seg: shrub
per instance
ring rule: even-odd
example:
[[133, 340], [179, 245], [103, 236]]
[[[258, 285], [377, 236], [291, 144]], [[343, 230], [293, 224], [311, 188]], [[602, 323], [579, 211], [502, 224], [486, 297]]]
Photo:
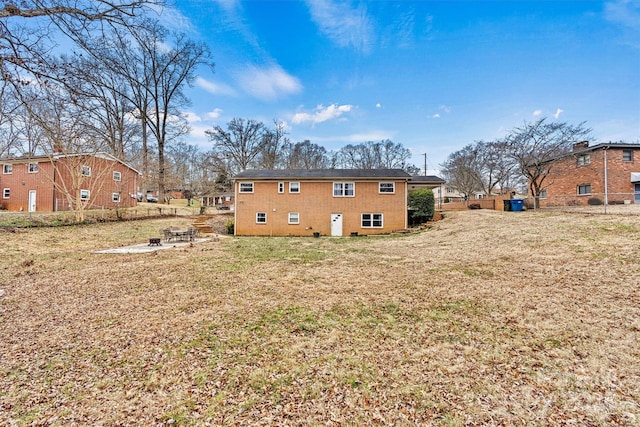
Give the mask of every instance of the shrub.
[[429, 189], [410, 191], [408, 198], [408, 204], [411, 210], [411, 218], [413, 222], [424, 222], [432, 220], [435, 210], [435, 201], [433, 191]]
[[227, 234], [233, 235], [234, 233], [234, 227], [235, 227], [233, 219], [230, 219], [226, 222], [225, 226]]
[[597, 197], [593, 197], [588, 199], [588, 204], [591, 205], [595, 206], [602, 205], [602, 201], [598, 198]]
[[473, 204], [468, 205], [468, 209], [481, 209], [481, 205], [477, 203], [473, 203]]

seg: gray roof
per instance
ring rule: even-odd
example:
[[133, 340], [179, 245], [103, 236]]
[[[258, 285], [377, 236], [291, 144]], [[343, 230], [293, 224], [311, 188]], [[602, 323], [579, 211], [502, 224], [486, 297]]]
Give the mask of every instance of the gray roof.
[[429, 175], [427, 176], [412, 176], [410, 180], [410, 183], [422, 184], [440, 183], [444, 183], [446, 181], [445, 180], [437, 176], [433, 175]]
[[402, 169], [288, 169], [286, 170], [246, 170], [235, 175], [234, 179], [263, 179], [267, 180], [290, 179], [375, 179], [409, 179], [412, 177]]

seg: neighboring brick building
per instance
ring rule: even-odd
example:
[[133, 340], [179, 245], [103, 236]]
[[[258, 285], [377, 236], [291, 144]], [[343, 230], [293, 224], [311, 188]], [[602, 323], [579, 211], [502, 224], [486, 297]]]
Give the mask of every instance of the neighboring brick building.
[[234, 178], [235, 196], [235, 235], [283, 236], [294, 235], [314, 235], [348, 236], [352, 233], [367, 234], [382, 234], [407, 228], [407, 183], [412, 177], [401, 169], [378, 169], [364, 170], [342, 169], [314, 169], [310, 170], [254, 170], [241, 172]]
[[106, 153], [79, 154], [67, 155], [59, 153], [51, 156], [37, 156], [1, 159], [0, 188], [2, 192], [0, 203], [2, 209], [13, 211], [44, 212], [69, 210], [71, 205], [79, 199], [86, 209], [128, 207], [137, 205], [137, 189], [139, 172], [125, 163]]
[[609, 204], [626, 203], [640, 203], [640, 144], [606, 143], [598, 144], [590, 147], [588, 142], [582, 142], [574, 145], [573, 152], [554, 163], [543, 185], [544, 190], [540, 196], [540, 206], [584, 205], [591, 204], [603, 204], [606, 200]]

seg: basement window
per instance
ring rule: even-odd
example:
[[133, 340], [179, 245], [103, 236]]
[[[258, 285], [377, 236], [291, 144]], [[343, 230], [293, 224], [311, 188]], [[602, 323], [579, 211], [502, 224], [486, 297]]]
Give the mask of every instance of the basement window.
[[256, 223], [261, 224], [266, 224], [267, 220], [267, 216], [266, 212], [257, 212], [256, 215]]
[[291, 224], [299, 224], [300, 221], [298, 212], [290, 212], [288, 215], [288, 223]]
[[363, 213], [361, 217], [361, 228], [383, 228], [383, 213]]
[[120, 201], [120, 193], [112, 193], [112, 202], [117, 203], [121, 202]]
[[80, 192], [80, 199], [84, 201], [89, 200], [90, 198], [90, 190], [81, 189]]
[[591, 194], [591, 185], [589, 184], [582, 184], [577, 186], [578, 195], [587, 195]]
[[10, 188], [4, 188], [3, 191], [3, 198], [5, 199], [9, 199], [10, 197]]

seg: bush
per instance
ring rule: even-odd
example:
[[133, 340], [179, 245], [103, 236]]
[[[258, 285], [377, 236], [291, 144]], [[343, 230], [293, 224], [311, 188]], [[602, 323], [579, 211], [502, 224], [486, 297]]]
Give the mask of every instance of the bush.
[[588, 204], [594, 206], [602, 205], [602, 201], [598, 198], [597, 197], [593, 197], [588, 199]]
[[234, 227], [235, 229], [234, 221], [233, 219], [229, 219], [226, 223], [225, 226], [227, 234], [233, 235], [234, 233]]
[[408, 204], [411, 211], [411, 218], [414, 223], [424, 222], [432, 220], [435, 212], [435, 201], [433, 191], [429, 189], [424, 189], [420, 190], [415, 190], [410, 192], [408, 198]]

